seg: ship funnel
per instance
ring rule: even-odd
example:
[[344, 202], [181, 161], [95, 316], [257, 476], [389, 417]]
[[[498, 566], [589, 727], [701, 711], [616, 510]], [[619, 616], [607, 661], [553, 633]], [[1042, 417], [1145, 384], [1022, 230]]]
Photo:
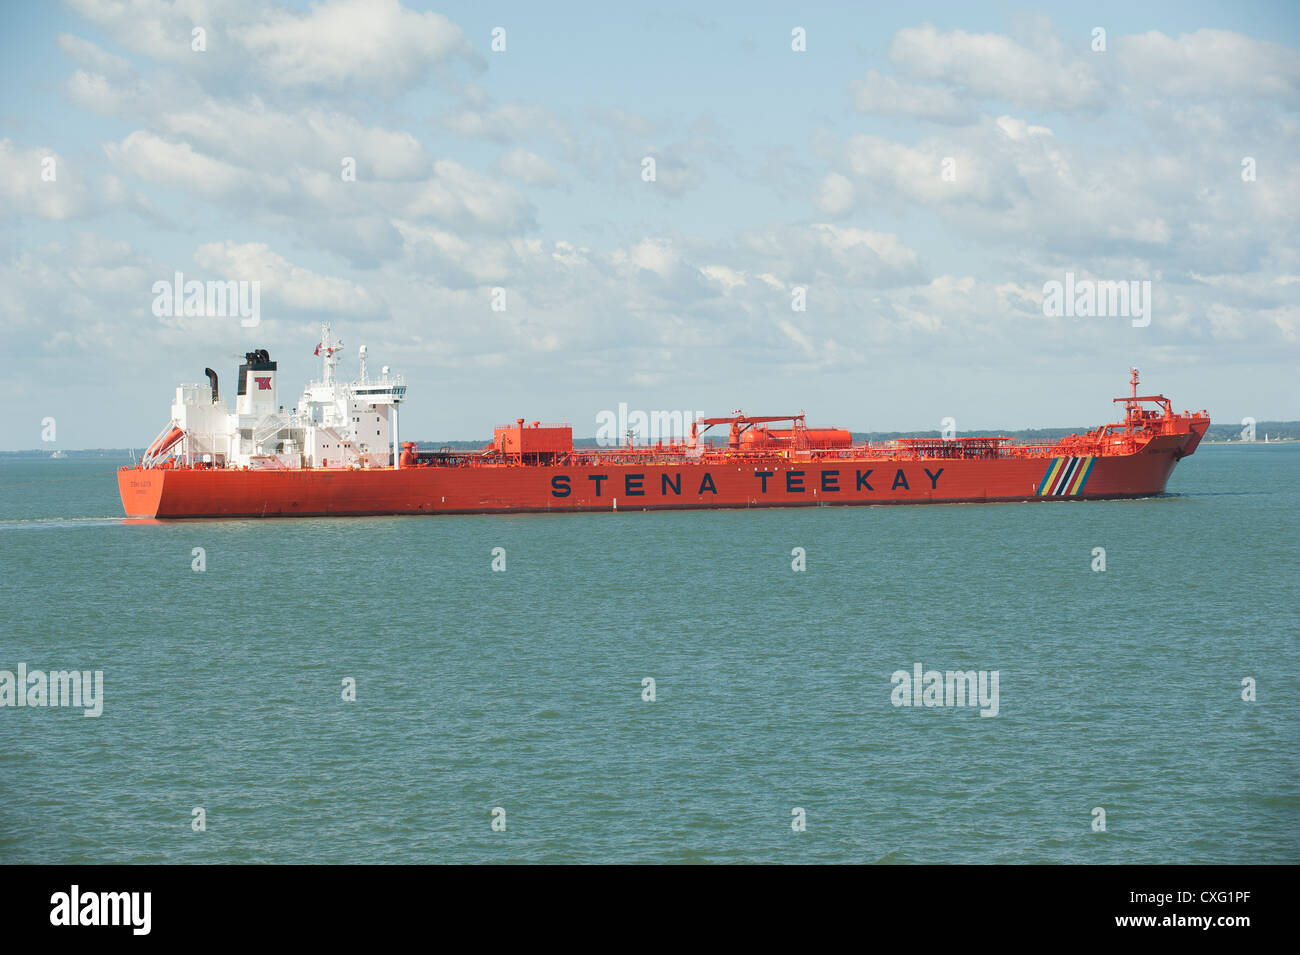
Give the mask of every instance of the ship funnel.
[[261, 418], [275, 413], [278, 406], [276, 382], [277, 363], [271, 360], [267, 350], [259, 349], [245, 354], [246, 361], [240, 365], [236, 403], [236, 413]]
[[205, 374], [208, 378], [210, 383], [212, 401], [215, 405], [219, 400], [218, 375], [212, 368], [204, 368]]

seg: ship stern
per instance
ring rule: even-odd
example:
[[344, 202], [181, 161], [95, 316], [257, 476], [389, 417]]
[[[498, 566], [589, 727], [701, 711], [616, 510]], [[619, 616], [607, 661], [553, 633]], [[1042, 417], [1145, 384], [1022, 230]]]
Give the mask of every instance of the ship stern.
[[152, 518], [157, 516], [160, 507], [165, 480], [168, 472], [164, 469], [132, 467], [124, 467], [118, 470], [119, 491], [124, 511], [128, 518]]

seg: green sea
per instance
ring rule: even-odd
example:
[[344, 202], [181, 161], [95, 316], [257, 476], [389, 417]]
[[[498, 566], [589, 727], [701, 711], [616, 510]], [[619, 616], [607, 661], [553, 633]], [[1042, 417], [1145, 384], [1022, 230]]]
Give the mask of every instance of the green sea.
[[[1300, 863], [1298, 541], [1300, 537], [1300, 444], [1204, 446], [1177, 467], [1166, 496], [1136, 501], [599, 514], [123, 523], [111, 459], [0, 459], [0, 669], [103, 671], [102, 715], [71, 707], [0, 706], [0, 863], [848, 862], [885, 863]], [[986, 718], [976, 706], [897, 706], [893, 673], [923, 670], [998, 672], [998, 715]], [[792, 570], [794, 548], [805, 550], [806, 570]], [[493, 570], [494, 548], [504, 548], [505, 570]]]

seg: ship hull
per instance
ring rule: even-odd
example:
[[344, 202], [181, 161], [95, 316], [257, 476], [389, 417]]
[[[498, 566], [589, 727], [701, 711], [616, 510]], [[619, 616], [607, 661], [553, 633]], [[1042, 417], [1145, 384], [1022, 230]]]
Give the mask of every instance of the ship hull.
[[1034, 501], [1131, 498], [1161, 494], [1177, 461], [1191, 451], [1200, 434], [1155, 437], [1140, 451], [1127, 455], [1075, 457], [873, 459], [862, 455], [804, 461], [779, 455], [677, 463], [623, 462], [544, 465], [418, 466], [396, 469], [294, 469], [272, 470], [125, 468], [119, 472], [119, 488], [127, 517], [158, 519], [394, 515], [520, 512], [550, 512]]

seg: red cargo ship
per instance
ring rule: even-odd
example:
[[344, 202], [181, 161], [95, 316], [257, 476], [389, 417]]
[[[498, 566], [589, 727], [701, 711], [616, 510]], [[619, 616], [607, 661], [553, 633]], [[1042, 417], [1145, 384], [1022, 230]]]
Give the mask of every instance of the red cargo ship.
[[[1132, 369], [1131, 395], [1114, 400], [1123, 405], [1122, 421], [1046, 444], [1017, 443], [1006, 437], [927, 438], [855, 444], [846, 430], [808, 428], [802, 415], [749, 417], [741, 413], [693, 422], [684, 439], [643, 446], [575, 450], [571, 426], [516, 423], [495, 429], [493, 443], [478, 451], [419, 451], [413, 443], [398, 444], [397, 409], [406, 392], [400, 377], [368, 378], [362, 347], [360, 379], [344, 385], [335, 378], [339, 344], [326, 328], [317, 353], [323, 355], [325, 376], [307, 387], [299, 407], [287, 414], [276, 404], [275, 365], [265, 351], [250, 352], [240, 370], [239, 394], [233, 415], [219, 400], [216, 374], [208, 369], [210, 388], [181, 386], [170, 423], [136, 466], [121, 468], [118, 480], [125, 513], [132, 518], [179, 518], [376, 515], [1028, 501], [1130, 498], [1161, 494], [1177, 461], [1193, 453], [1210, 424], [1206, 411], [1175, 413], [1163, 395], [1138, 395], [1138, 372]], [[707, 431], [726, 426], [726, 442], [709, 440]]]

